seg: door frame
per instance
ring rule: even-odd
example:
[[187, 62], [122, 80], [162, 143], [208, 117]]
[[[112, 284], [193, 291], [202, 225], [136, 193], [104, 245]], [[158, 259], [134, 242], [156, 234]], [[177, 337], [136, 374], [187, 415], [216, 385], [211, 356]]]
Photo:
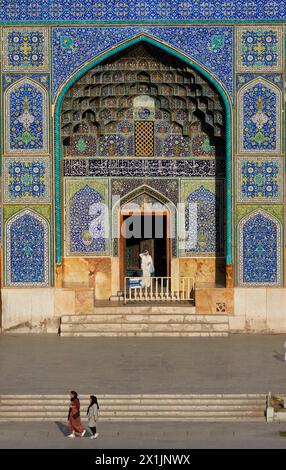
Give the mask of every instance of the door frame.
[[170, 214], [167, 210], [159, 211], [161, 210], [155, 211], [134, 210], [136, 211], [129, 210], [123, 211], [125, 210], [120, 209], [119, 226], [120, 235], [119, 250], [119, 258], [120, 280], [120, 289], [124, 291], [124, 281], [126, 269], [125, 261], [126, 245], [126, 239], [123, 237], [121, 228], [124, 220], [124, 216], [139, 216], [141, 217], [146, 215], [157, 216], [161, 216], [166, 217], [166, 247], [167, 277], [171, 277], [171, 245], [170, 232], [171, 234], [170, 225]]

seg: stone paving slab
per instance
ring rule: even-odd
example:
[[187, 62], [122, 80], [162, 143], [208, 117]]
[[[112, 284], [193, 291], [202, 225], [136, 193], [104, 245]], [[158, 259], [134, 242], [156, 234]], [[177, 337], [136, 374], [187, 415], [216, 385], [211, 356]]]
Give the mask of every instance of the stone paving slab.
[[66, 394], [70, 389], [75, 389], [81, 394], [117, 394], [192, 393], [196, 394], [219, 393], [252, 393], [283, 392], [286, 387], [286, 365], [284, 358], [286, 335], [232, 335], [222, 338], [62, 338], [56, 335], [23, 334], [1, 334], [0, 339], [0, 386], [1, 394]]
[[163, 449], [171, 448], [176, 449], [234, 448], [245, 449], [249, 448], [266, 449], [286, 449], [286, 438], [279, 437], [279, 430], [286, 430], [285, 426], [274, 423], [269, 424], [261, 423], [142, 423], [99, 423], [97, 429], [100, 434], [97, 440], [90, 440], [88, 434], [83, 438], [78, 437], [72, 440], [67, 438], [68, 428], [64, 423], [0, 423], [0, 449], [51, 449], [55, 448], [62, 449], [133, 449], [152, 449], [156, 448]]

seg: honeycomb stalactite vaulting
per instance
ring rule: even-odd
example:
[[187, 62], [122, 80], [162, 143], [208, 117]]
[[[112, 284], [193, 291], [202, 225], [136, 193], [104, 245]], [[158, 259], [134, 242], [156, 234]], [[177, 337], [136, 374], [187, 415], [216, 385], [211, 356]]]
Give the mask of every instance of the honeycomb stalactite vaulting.
[[[223, 105], [216, 91], [199, 73], [180, 61], [162, 53], [152, 46], [146, 44], [137, 46], [123, 55], [117, 55], [110, 61], [93, 68], [77, 81], [67, 93], [62, 106], [62, 137], [66, 157], [105, 156], [118, 156], [193, 157], [212, 157], [224, 155], [225, 126]], [[140, 146], [141, 138], [145, 143], [145, 153]]]

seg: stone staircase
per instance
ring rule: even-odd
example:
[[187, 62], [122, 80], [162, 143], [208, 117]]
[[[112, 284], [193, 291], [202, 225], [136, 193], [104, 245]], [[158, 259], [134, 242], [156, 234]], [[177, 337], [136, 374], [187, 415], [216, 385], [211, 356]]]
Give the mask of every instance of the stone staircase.
[[[100, 407], [99, 417], [101, 421], [205, 421], [210, 422], [225, 421], [238, 422], [242, 421], [265, 422], [266, 394], [217, 394], [201, 395], [183, 394], [179, 395], [163, 394], [145, 394], [143, 395], [99, 395], [98, 399]], [[67, 421], [69, 398], [65, 395], [1, 395], [0, 400], [0, 421]], [[80, 396], [83, 423], [85, 424], [87, 407], [89, 403], [88, 396]]]
[[60, 328], [60, 336], [99, 336], [164, 337], [168, 336], [201, 337], [229, 336], [229, 323], [228, 316], [223, 314], [213, 315], [196, 315], [195, 311], [195, 307], [179, 305], [162, 306], [158, 305], [126, 305], [95, 307], [93, 314], [81, 315], [65, 315], [61, 317]]

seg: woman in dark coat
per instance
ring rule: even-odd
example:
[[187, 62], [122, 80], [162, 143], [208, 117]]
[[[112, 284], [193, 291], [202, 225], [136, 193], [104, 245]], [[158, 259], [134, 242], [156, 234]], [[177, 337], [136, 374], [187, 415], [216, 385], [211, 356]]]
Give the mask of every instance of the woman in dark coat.
[[71, 434], [67, 437], [71, 438], [75, 438], [75, 432], [80, 433], [82, 438], [84, 436], [86, 432], [81, 423], [80, 416], [80, 403], [77, 392], [71, 390], [70, 395], [70, 399], [71, 399], [68, 416], [69, 426]]

